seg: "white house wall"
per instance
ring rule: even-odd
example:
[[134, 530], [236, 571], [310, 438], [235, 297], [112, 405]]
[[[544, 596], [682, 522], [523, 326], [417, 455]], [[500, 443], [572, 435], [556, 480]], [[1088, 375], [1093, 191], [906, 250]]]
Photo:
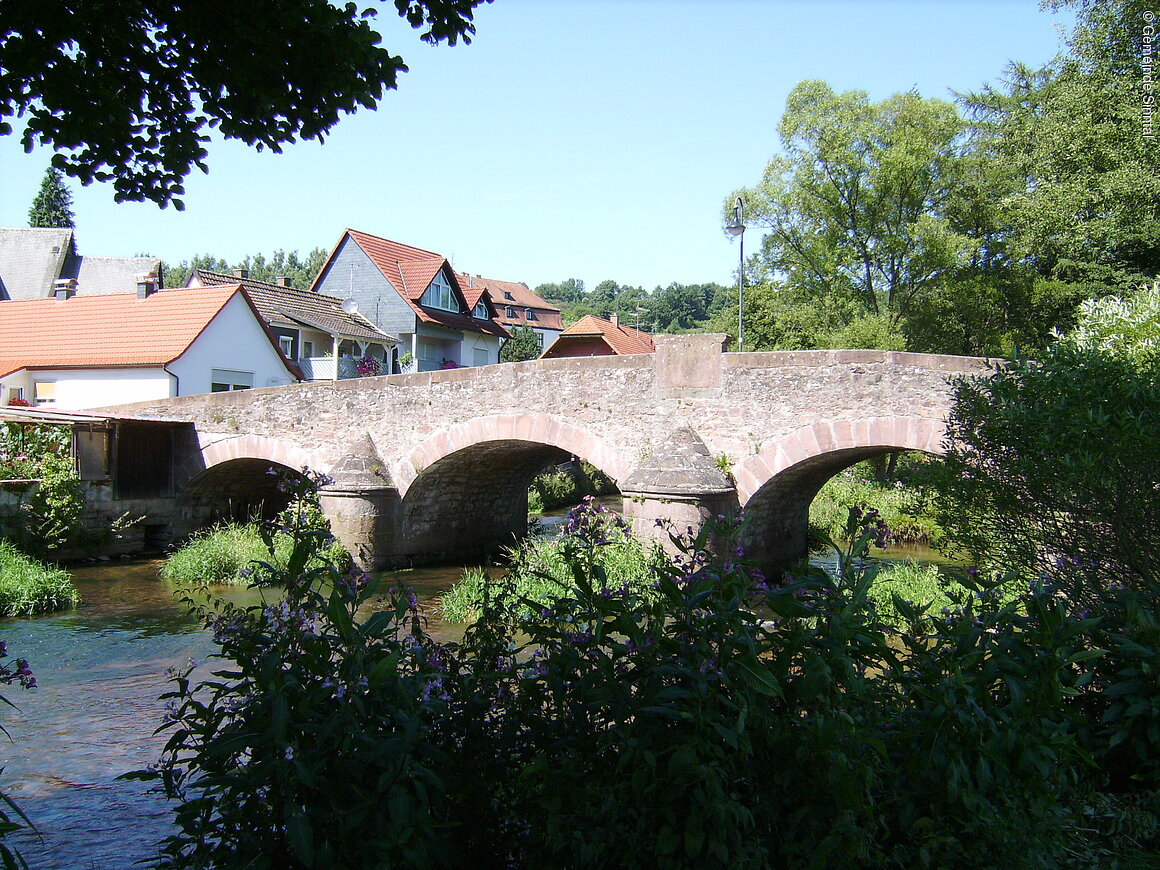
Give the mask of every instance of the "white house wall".
[[173, 380], [160, 368], [105, 368], [101, 369], [86, 369], [34, 370], [27, 373], [24, 385], [5, 379], [5, 386], [25, 386], [24, 398], [34, 403], [37, 382], [55, 382], [55, 403], [43, 406], [64, 410], [75, 410], [173, 397]]
[[241, 295], [235, 295], [180, 358], [171, 363], [167, 368], [180, 378], [179, 395], [211, 392], [212, 370], [217, 369], [252, 373], [252, 387], [265, 387], [293, 383], [294, 379], [281, 360], [281, 356]]

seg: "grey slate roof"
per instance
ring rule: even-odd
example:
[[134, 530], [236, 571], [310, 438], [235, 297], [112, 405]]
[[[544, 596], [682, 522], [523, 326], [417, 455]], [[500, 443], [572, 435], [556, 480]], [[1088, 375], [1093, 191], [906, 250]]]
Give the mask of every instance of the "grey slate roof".
[[203, 285], [242, 284], [264, 319], [272, 326], [308, 326], [340, 337], [393, 344], [399, 343], [399, 339], [379, 329], [359, 313], [349, 314], [341, 308], [342, 300], [335, 297], [292, 287], [285, 287], [205, 269], [191, 270], [183, 284], [188, 287], [196, 280]]
[[133, 292], [139, 274], [159, 272], [160, 260], [155, 257], [116, 258], [76, 255], [74, 230], [50, 228], [0, 228], [0, 298], [27, 300], [50, 297], [53, 293], [55, 280], [62, 278], [76, 278], [78, 295], [98, 295]]
[[[73, 246], [73, 233], [72, 229], [6, 228], [0, 230], [0, 284], [3, 288], [0, 295], [10, 300], [26, 300], [42, 298], [52, 295], [54, 280], [60, 277]], [[127, 287], [125, 292], [133, 288]]]

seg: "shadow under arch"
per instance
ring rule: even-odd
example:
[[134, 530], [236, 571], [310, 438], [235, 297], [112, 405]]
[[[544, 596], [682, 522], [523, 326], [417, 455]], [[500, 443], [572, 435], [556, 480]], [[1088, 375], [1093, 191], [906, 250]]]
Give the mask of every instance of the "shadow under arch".
[[526, 536], [528, 529], [528, 488], [537, 475], [553, 466], [568, 462], [574, 454], [558, 446], [519, 439], [499, 439], [477, 442], [444, 456], [422, 470], [411, 482], [399, 505], [399, 539], [405, 542], [411, 562], [454, 561], [475, 558], [496, 552], [504, 546], [511, 546]]
[[303, 478], [300, 470], [262, 458], [249, 457], [227, 460], [210, 466], [193, 477], [183, 489], [176, 501], [177, 515], [176, 531], [183, 537], [214, 524], [224, 522], [243, 522], [272, 519], [288, 505], [291, 496], [285, 481]]
[[823, 422], [799, 429], [739, 464], [736, 472], [745, 518], [741, 541], [748, 556], [765, 569], [774, 569], [806, 555], [808, 544], [808, 524], [810, 504], [827, 480], [857, 462], [898, 450], [913, 450], [935, 455], [943, 455], [942, 442], [945, 428], [941, 421], [923, 417], [879, 417], [853, 421]]

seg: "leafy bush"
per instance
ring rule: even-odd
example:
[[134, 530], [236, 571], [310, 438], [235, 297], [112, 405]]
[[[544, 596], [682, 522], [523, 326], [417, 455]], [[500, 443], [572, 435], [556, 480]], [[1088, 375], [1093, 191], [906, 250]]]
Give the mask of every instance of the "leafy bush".
[[58, 568], [43, 565], [22, 553], [9, 542], [0, 539], [0, 616], [29, 616], [74, 607], [79, 603], [80, 597], [68, 573]]
[[864, 554], [886, 531], [870, 516], [850, 515], [835, 577], [816, 570], [773, 587], [739, 560], [717, 561], [702, 549], [717, 527], [695, 540], [671, 534], [680, 556], [655, 567], [650, 599], [608, 584], [600, 550], [610, 546], [605, 517], [588, 505], [577, 510], [559, 547], [571, 576], [570, 591], [548, 606], [521, 596], [515, 579], [499, 581], [461, 643], [441, 645], [425, 635], [413, 595], [390, 596], [375, 610], [374, 581], [325, 566], [309, 569], [323, 536], [300, 531], [285, 569], [274, 569], [286, 589], [285, 601], [241, 609], [219, 601], [199, 608], [222, 647], [223, 666], [197, 685], [190, 669], [173, 677], [166, 751], [158, 768], [133, 775], [162, 784], [176, 805], [177, 832], [166, 841], [156, 867], [352, 868], [417, 867], [728, 868], [1061, 867], [1066, 857], [1065, 804], [1082, 759], [1065, 702], [1098, 652], [1087, 645], [1086, 630], [1050, 588], [1036, 587], [1012, 603], [968, 578], [974, 595], [942, 614], [894, 601], [908, 629], [896, 638], [867, 603], [878, 569]]
[[[618, 491], [612, 481], [601, 471], [586, 461], [581, 461], [578, 468], [545, 472], [536, 477], [529, 490], [529, 512], [537, 512], [565, 505], [570, 506], [578, 504], [584, 497], [606, 495]], [[537, 510], [532, 509], [533, 504], [537, 505]]]

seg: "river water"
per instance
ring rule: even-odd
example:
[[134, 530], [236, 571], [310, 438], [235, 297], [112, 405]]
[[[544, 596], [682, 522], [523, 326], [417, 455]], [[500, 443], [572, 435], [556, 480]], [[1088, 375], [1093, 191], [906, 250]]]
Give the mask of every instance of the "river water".
[[[0, 787], [13, 797], [40, 831], [39, 837], [22, 831], [11, 839], [35, 870], [54, 868], [117, 870], [153, 857], [156, 845], [170, 830], [170, 808], [142, 783], [117, 780], [118, 775], [153, 764], [159, 758], [165, 737], [152, 735], [165, 713], [158, 696], [166, 690], [166, 669], [182, 668], [190, 657], [202, 663], [214, 649], [210, 638], [158, 574], [159, 561], [110, 562], [73, 571], [83, 604], [74, 610], [37, 618], [0, 620], [0, 640], [7, 641], [11, 656], [28, 659], [39, 684], [33, 691], [6, 688], [5, 695], [18, 706], [0, 711], [0, 721], [13, 739], [0, 738]], [[446, 567], [400, 572], [397, 582], [412, 586], [421, 599], [429, 601], [461, 577], [461, 568]], [[260, 592], [224, 587], [218, 592], [242, 605], [260, 600]], [[456, 635], [457, 627], [434, 625], [433, 634], [446, 638]]]

